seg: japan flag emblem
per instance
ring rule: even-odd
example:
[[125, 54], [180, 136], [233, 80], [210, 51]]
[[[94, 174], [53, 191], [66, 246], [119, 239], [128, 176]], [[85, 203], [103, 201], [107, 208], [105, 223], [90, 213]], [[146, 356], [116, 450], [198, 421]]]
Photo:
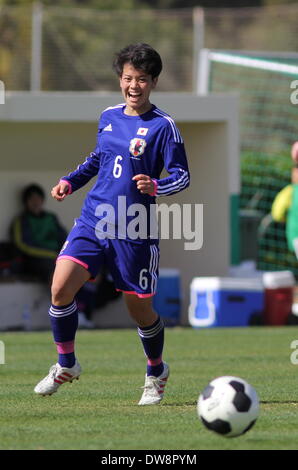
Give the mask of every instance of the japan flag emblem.
[[145, 140], [143, 139], [137, 138], [135, 138], [130, 141], [130, 145], [129, 150], [131, 154], [135, 157], [137, 157], [143, 154], [146, 146], [147, 144]]
[[149, 129], [148, 128], [144, 128], [140, 127], [137, 132], [137, 136], [138, 135], [146, 136], [148, 132]]

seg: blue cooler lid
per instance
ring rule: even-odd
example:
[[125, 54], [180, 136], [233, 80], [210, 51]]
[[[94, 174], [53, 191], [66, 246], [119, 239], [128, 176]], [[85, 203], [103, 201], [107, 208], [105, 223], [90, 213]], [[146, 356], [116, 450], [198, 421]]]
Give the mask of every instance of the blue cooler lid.
[[159, 268], [159, 277], [180, 277], [180, 272], [178, 269], [172, 268]]

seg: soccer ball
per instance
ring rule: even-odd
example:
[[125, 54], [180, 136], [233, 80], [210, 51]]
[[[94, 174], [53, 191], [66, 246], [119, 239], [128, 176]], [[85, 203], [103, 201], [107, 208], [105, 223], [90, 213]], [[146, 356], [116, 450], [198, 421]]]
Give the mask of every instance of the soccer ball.
[[197, 407], [197, 411], [200, 418], [203, 423], [208, 429], [227, 437], [235, 437], [245, 433], [255, 424], [259, 414], [259, 400], [256, 392], [254, 388], [244, 380], [238, 377], [228, 376], [222, 376], [211, 381], [199, 396]]

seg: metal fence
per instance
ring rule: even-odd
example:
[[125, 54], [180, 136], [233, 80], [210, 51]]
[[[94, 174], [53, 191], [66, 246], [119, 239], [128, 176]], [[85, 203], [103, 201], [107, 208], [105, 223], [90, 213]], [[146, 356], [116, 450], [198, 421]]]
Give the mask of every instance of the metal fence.
[[163, 59], [164, 69], [159, 85], [159, 91], [190, 90], [193, 86], [193, 43], [194, 19], [193, 10], [172, 11], [141, 10], [132, 12], [128, 11], [103, 11], [80, 8], [42, 7], [36, 3], [32, 9], [21, 7], [12, 7], [0, 9], [0, 77], [9, 90], [118, 90], [118, 82], [111, 68], [114, 53], [129, 43], [140, 42], [149, 43], [159, 51]]
[[113, 54], [122, 47], [133, 42], [147, 42], [157, 49], [163, 58], [164, 69], [159, 82], [159, 91], [192, 91], [196, 89], [198, 65], [197, 63], [198, 53], [201, 47], [209, 48], [295, 51], [297, 46], [298, 22], [298, 5], [294, 4], [280, 7], [230, 9], [216, 9], [142, 10], [108, 11], [80, 8], [46, 6], [36, 3], [31, 6], [0, 6], [0, 77], [7, 90], [94, 90], [107, 91], [118, 90], [118, 83], [111, 68]]

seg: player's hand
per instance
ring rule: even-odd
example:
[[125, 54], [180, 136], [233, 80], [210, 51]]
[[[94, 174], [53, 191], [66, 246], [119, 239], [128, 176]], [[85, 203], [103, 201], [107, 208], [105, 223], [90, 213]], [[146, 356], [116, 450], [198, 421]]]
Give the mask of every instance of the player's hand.
[[67, 195], [70, 191], [70, 186], [68, 182], [64, 181], [60, 181], [56, 186], [52, 188], [51, 194], [53, 198], [60, 202], [64, 200]]
[[150, 176], [142, 174], [138, 174], [133, 177], [132, 180], [137, 182], [137, 187], [143, 195], [144, 194], [151, 194], [154, 192], [155, 186]]

